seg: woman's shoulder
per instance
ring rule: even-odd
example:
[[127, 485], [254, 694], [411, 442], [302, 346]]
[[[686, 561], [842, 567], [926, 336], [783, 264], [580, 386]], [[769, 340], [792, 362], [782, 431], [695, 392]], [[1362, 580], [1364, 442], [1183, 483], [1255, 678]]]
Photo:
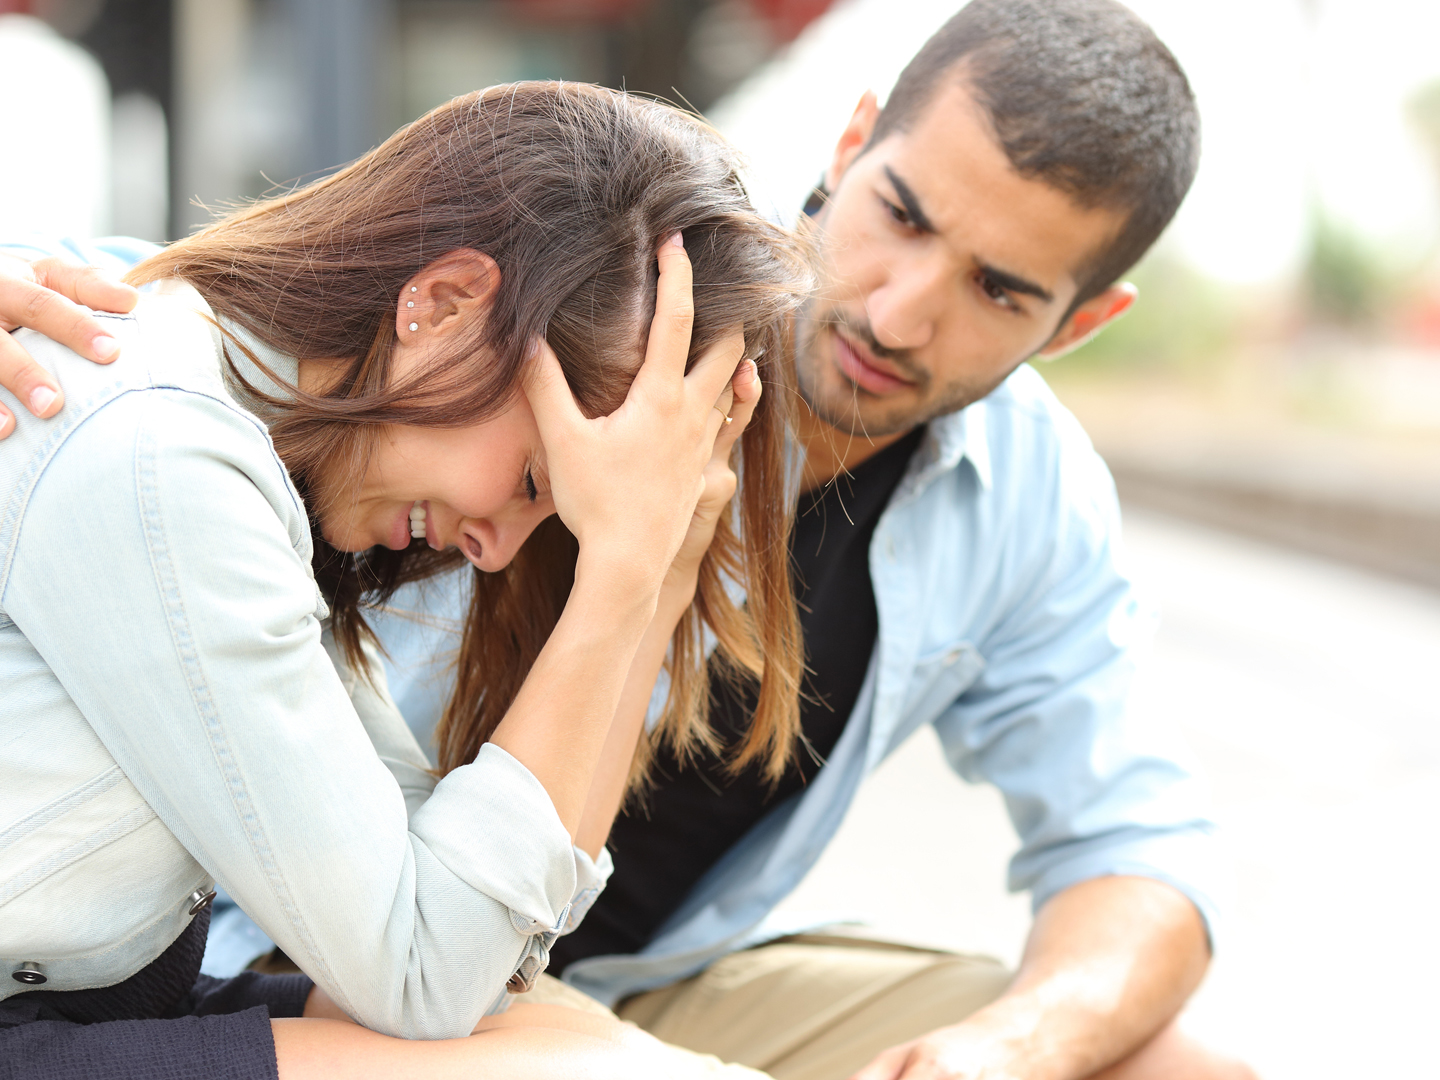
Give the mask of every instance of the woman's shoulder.
[[39, 420], [12, 404], [17, 429], [0, 447], [0, 559], [29, 513], [29, 503], [39, 483], [62, 485], [93, 512], [101, 512], [107, 504], [132, 501], [145, 480], [140, 465], [148, 461], [169, 486], [183, 484], [195, 517], [224, 516], [236, 493], [229, 486], [237, 481], [260, 490], [301, 547], [309, 545], [303, 505], [269, 439], [265, 425], [236, 401], [225, 384], [222, 337], [201, 297], [187, 286], [172, 285], [144, 296], [131, 315], [108, 318], [106, 324], [121, 343], [121, 355], [108, 367], [92, 364], [52, 341], [27, 331], [22, 346], [56, 375], [67, 396], [63, 410], [50, 420]]

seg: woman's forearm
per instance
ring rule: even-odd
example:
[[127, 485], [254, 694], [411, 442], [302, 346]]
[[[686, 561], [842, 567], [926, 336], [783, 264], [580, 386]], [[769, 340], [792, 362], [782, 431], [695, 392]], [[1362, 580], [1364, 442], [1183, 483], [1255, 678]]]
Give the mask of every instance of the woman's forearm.
[[695, 589], [693, 580], [688, 588], [663, 591], [655, 614], [636, 652], [625, 681], [616, 713], [601, 754], [575, 839], [576, 845], [593, 858], [598, 858], [623, 800], [637, 743], [642, 734], [655, 684], [663, 665], [676, 627], [691, 603]]
[[658, 607], [655, 590], [621, 575], [577, 568], [576, 582], [559, 621], [491, 740], [526, 766], [548, 792], [564, 827], [577, 840], [585, 806], [633, 664]]

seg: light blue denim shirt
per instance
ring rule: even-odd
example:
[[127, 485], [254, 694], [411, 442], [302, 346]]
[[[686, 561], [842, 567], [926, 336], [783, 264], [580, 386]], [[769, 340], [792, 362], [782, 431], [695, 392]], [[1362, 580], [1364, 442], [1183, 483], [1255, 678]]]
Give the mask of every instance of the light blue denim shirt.
[[[610, 864], [575, 851], [543, 787], [518, 761], [493, 745], [437, 783], [376, 670], [373, 683], [347, 668], [327, 631], [327, 609], [312, 577], [308, 516], [265, 430], [226, 375], [218, 333], [199, 294], [177, 283], [145, 296], [132, 316], [106, 316], [124, 350], [113, 366], [97, 367], [31, 331], [17, 332], [18, 342], [57, 376], [68, 397], [58, 417], [39, 422], [1, 390], [18, 426], [0, 448], [0, 913], [0, 969], [38, 964], [53, 991], [112, 985], [154, 960], [188, 925], [195, 896], [219, 881], [264, 930], [352, 1016], [376, 1030], [419, 1039], [464, 1036], [484, 1013], [505, 1007], [507, 980], [534, 978], [555, 935], [573, 927], [603, 885]], [[271, 369], [293, 379], [294, 360], [257, 348]], [[0, 999], [30, 987], [3, 977]], [[265, 378], [237, 356], [252, 384]]]
[[[1139, 875], [1170, 883], [1196, 903], [1214, 939], [1226, 867], [1217, 850], [1206, 792], [1177, 736], [1159, 718], [1134, 714], [1129, 707], [1132, 678], [1158, 621], [1126, 571], [1114, 483], [1080, 427], [1031, 368], [1023, 366], [985, 400], [933, 422], [875, 530], [869, 558], [881, 629], [855, 710], [825, 766], [802, 794], [776, 808], [712, 869], [643, 951], [633, 955], [592, 957], [569, 966], [563, 978], [606, 1003], [690, 975], [724, 954], [803, 927], [776, 921], [771, 912], [811, 868], [838, 828], [865, 777], [920, 726], [934, 725], [953, 768], [966, 780], [997, 785], [1022, 843], [1010, 866], [1009, 887], [1031, 892], [1035, 907], [1071, 884], [1106, 875]], [[396, 599], [396, 613], [382, 623], [392, 688], [413, 729], [424, 735], [445, 695], [443, 657], [455, 647], [462, 590], [431, 585]], [[112, 245], [109, 253], [76, 250], [84, 258], [129, 258], [125, 248]]]

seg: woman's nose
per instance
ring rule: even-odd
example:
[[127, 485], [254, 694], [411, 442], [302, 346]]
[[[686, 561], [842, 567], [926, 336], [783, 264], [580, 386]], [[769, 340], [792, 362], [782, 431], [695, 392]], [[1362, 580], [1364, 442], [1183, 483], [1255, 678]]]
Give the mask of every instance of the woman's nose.
[[927, 261], [918, 261], [894, 269], [884, 282], [865, 296], [865, 306], [869, 324], [879, 344], [890, 349], [917, 349], [928, 345], [934, 337], [936, 317], [949, 299], [945, 296], [945, 276]]
[[501, 518], [465, 519], [460, 522], [460, 548], [467, 558], [483, 572], [503, 571], [538, 524], [554, 511], [534, 506]]

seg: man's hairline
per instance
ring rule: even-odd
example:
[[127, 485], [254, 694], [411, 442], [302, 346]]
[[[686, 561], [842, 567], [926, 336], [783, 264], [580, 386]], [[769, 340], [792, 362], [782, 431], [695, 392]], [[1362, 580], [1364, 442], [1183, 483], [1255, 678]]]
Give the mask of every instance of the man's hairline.
[[[970, 76], [961, 69], [967, 67], [972, 54], [966, 54], [957, 59], [937, 80], [927, 100], [912, 115], [911, 119], [896, 124], [877, 139], [873, 133], [835, 182], [837, 190], [843, 179], [860, 160], [874, 149], [898, 135], [912, 133], [910, 125], [927, 114], [930, 109], [938, 108], [944, 80], [954, 76], [956, 81], [950, 87], [962, 91], [983, 119], [993, 141], [992, 145], [1002, 153], [1010, 167], [1020, 179], [1041, 185], [1064, 196], [1079, 210], [1098, 208], [1084, 206], [1076, 200], [1073, 194], [1042, 177], [1025, 175], [1015, 164], [1005, 147], [994, 124], [993, 113], [970, 83]], [[1108, 282], [1092, 296], [1080, 299], [1083, 292], [1082, 279], [1087, 275], [1071, 273], [1071, 280], [1076, 286], [1075, 296], [1041, 345], [1030, 354], [1017, 361], [1016, 367], [1036, 357], [1054, 340], [1080, 307], [1112, 286], [1114, 282]], [[1112, 244], [1127, 229], [1135, 210], [1130, 208], [1105, 244]], [[1098, 252], [1091, 252], [1080, 265], [1079, 270], [1098, 261], [1106, 249], [1102, 244]], [[884, 112], [883, 106], [876, 120], [877, 129]]]

